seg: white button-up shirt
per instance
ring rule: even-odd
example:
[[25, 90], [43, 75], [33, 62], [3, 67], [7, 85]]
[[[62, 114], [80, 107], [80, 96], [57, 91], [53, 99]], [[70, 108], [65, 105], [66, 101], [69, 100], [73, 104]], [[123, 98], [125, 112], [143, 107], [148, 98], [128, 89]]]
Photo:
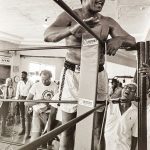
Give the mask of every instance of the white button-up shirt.
[[16, 95], [15, 99], [19, 99], [19, 96], [27, 96], [29, 93], [29, 91], [32, 86], [32, 82], [28, 80], [27, 80], [26, 84], [25, 82], [21, 80], [21, 81], [18, 82], [17, 86]]
[[106, 122], [105, 129], [105, 136], [106, 146], [106, 150], [130, 150], [131, 148], [131, 144], [132, 136], [137, 137], [138, 135], [138, 112], [137, 107], [133, 104], [122, 114], [121, 114], [119, 106], [119, 104], [109, 104], [107, 112]]

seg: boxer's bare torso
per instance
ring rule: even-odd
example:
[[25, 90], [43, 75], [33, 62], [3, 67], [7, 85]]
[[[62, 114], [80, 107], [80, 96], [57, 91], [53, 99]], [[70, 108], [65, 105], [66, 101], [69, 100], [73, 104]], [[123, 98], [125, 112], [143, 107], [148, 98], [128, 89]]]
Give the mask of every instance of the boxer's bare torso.
[[[75, 20], [70, 17], [67, 13], [64, 12], [58, 16], [56, 20], [46, 31], [44, 37], [45, 35], [45, 41], [48, 42], [56, 42], [62, 40], [60, 39], [65, 39], [66, 41], [66, 46], [75, 45], [81, 46], [82, 39], [81, 36], [85, 31], [83, 30], [76, 31], [79, 33], [75, 35], [74, 35], [70, 32], [70, 28], [76, 25], [77, 24]], [[125, 31], [124, 31], [116, 21], [109, 17], [102, 16], [102, 15], [98, 13], [87, 15], [82, 15], [84, 14], [82, 9], [75, 9], [77, 10], [73, 10], [75, 14], [83, 20], [83, 19], [92, 17], [94, 18], [96, 17], [98, 21], [99, 22], [95, 24], [94, 27], [98, 27], [102, 28], [99, 30], [101, 30], [100, 34], [97, 34], [102, 41], [106, 41], [109, 34], [112, 38], [119, 37], [126, 37], [131, 36]], [[76, 64], [80, 64], [81, 56], [81, 50], [80, 48], [78, 49], [71, 48], [67, 50], [66, 59], [67, 60], [72, 63]], [[103, 64], [104, 62], [104, 53], [100, 53], [100, 63]]]

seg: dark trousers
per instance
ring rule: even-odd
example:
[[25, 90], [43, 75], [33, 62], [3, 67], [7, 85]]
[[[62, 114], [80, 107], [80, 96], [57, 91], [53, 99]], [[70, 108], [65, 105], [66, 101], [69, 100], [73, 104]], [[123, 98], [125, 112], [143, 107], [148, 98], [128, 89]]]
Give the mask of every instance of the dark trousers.
[[[22, 131], [23, 129], [25, 132], [25, 129], [28, 136], [30, 133], [31, 127], [32, 117], [32, 113], [28, 113], [28, 108], [25, 107], [24, 102], [19, 102], [17, 103], [16, 112], [17, 110], [16, 115], [20, 115], [21, 117]], [[20, 99], [25, 100], [26, 98], [26, 96], [20, 96]], [[26, 124], [25, 121], [25, 117], [26, 119]]]
[[2, 132], [0, 133], [4, 133], [6, 128], [6, 122], [9, 110], [9, 102], [3, 102], [1, 108], [0, 109], [0, 113], [2, 122], [1, 127]]
[[[18, 105], [19, 103], [19, 107], [21, 118], [22, 130], [25, 130], [25, 113], [26, 115], [25, 111], [25, 107], [24, 102], [19, 102]], [[26, 98], [26, 96], [20, 96], [20, 99], [25, 100]]]
[[[104, 111], [102, 112], [95, 112], [94, 123], [95, 136], [94, 137], [96, 142], [98, 139], [98, 143], [101, 137], [101, 140], [99, 144], [100, 144], [99, 147], [100, 150], [105, 150], [105, 146], [104, 131], [105, 120], [104, 115]], [[102, 127], [102, 123], [103, 125], [103, 130]], [[100, 134], [102, 134], [101, 136], [100, 138]], [[104, 118], [104, 123], [103, 121]], [[97, 142], [96, 144], [98, 144]]]
[[29, 112], [28, 107], [25, 108], [26, 112], [26, 134], [29, 136], [30, 135], [31, 127], [32, 118], [33, 112]]
[[20, 111], [19, 106], [19, 102], [17, 102], [15, 108], [16, 109], [15, 114], [16, 116], [20, 116]]

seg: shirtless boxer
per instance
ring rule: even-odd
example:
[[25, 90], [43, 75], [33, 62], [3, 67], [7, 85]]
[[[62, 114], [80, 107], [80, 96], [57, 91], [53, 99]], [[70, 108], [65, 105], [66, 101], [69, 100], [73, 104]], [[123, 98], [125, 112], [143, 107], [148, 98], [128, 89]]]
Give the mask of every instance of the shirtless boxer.
[[[135, 38], [130, 35], [120, 27], [120, 26], [116, 21], [109, 17], [104, 16], [98, 13], [102, 10], [105, 0], [82, 0], [82, 8], [76, 9], [72, 11], [87, 24], [91, 28], [97, 27], [97, 26], [101, 27], [101, 33], [99, 36], [100, 40], [107, 41], [107, 49], [106, 53], [109, 55], [115, 55], [118, 49], [122, 46], [135, 46]], [[57, 42], [65, 38], [67, 46], [72, 45], [81, 45], [82, 39], [82, 35], [85, 31], [78, 23], [65, 12], [62, 12], [57, 18], [54, 23], [47, 28], [44, 34], [44, 40], [47, 42]], [[74, 68], [80, 65], [81, 55], [81, 49], [69, 48], [66, 55], [63, 71], [67, 67], [66, 71], [62, 94], [61, 98], [64, 100], [74, 100], [78, 99], [79, 79], [79, 72]], [[104, 53], [100, 54], [100, 59], [98, 79], [98, 87], [97, 94], [98, 100], [105, 100], [108, 93], [108, 85], [107, 74], [103, 67], [104, 61]], [[74, 132], [75, 128], [71, 128], [62, 133], [60, 144], [60, 150], [73, 150], [74, 144]], [[77, 105], [75, 104], [61, 104], [59, 108], [62, 110], [62, 122], [63, 124], [76, 117]], [[99, 132], [102, 120], [102, 113], [97, 112], [95, 122], [95, 128], [97, 128], [95, 131]], [[55, 114], [57, 106], [53, 105], [54, 107], [51, 115]], [[107, 40], [109, 34], [112, 39]], [[59, 95], [56, 95], [54, 99], [59, 98]], [[64, 73], [62, 71], [61, 80]], [[61, 88], [61, 83], [60, 86]]]

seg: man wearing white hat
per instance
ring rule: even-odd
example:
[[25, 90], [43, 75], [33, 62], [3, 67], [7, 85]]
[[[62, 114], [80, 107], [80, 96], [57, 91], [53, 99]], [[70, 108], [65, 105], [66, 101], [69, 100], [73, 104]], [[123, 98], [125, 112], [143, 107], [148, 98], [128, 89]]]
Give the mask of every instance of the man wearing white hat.
[[124, 103], [112, 104], [111, 102], [108, 106], [106, 121], [105, 130], [105, 136], [106, 146], [106, 150], [135, 150], [137, 144], [138, 128], [138, 112], [137, 107], [131, 102], [135, 99], [137, 87], [135, 83], [131, 83], [126, 85], [125, 85], [122, 91], [122, 95], [121, 99], [125, 100], [124, 101]]

